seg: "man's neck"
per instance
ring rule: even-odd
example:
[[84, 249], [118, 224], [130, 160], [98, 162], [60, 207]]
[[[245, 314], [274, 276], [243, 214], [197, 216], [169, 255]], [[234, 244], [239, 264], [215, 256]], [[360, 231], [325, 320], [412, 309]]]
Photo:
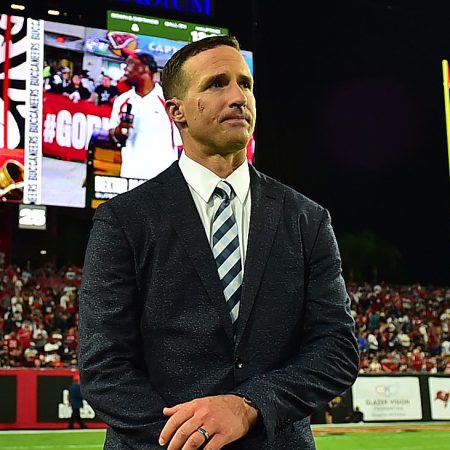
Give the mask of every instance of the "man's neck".
[[189, 158], [202, 165], [214, 173], [220, 178], [225, 179], [245, 161], [246, 154], [245, 149], [235, 152], [223, 155], [219, 154], [207, 155], [199, 152], [189, 151], [189, 149], [184, 149], [185, 153]]
[[146, 96], [146, 95], [152, 91], [155, 85], [153, 79], [149, 78], [144, 78], [140, 83], [135, 86], [135, 90], [138, 95], [142, 97]]

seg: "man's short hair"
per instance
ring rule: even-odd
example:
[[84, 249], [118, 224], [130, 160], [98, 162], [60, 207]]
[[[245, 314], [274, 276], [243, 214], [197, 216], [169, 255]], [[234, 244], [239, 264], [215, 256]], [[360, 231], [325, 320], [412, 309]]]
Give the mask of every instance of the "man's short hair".
[[214, 35], [188, 44], [175, 52], [165, 65], [161, 74], [161, 83], [165, 99], [167, 100], [176, 97], [181, 98], [185, 95], [186, 83], [185, 75], [183, 71], [183, 66], [186, 61], [192, 57], [204, 51], [221, 46], [229, 46], [240, 51], [240, 47], [239, 43], [235, 37], [226, 35]]

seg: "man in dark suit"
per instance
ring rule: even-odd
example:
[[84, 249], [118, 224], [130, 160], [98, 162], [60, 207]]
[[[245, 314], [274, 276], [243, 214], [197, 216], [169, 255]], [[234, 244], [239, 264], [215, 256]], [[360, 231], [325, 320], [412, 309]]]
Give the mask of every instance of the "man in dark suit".
[[164, 68], [162, 79], [167, 112], [180, 130], [185, 150], [178, 162], [144, 184], [101, 205], [96, 212], [86, 256], [80, 299], [80, 365], [83, 395], [108, 426], [105, 448], [151, 450], [163, 446], [171, 450], [202, 448], [206, 450], [288, 450], [316, 448], [308, 419], [311, 413], [351, 386], [358, 373], [358, 350], [338, 250], [327, 210], [303, 195], [261, 173], [246, 163], [245, 149], [256, 125], [252, 78], [234, 37], [218, 36], [191, 43], [176, 52]]

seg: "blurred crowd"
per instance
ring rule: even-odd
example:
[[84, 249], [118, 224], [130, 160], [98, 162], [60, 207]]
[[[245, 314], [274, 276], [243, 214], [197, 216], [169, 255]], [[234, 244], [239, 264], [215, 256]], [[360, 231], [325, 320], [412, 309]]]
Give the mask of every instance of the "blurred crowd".
[[50, 368], [77, 367], [78, 315], [77, 295], [81, 279], [81, 269], [75, 266], [63, 267], [58, 270], [49, 264], [36, 271], [21, 270], [18, 266], [10, 266], [0, 272], [0, 367], [32, 367], [37, 368], [46, 367]]
[[[376, 285], [348, 283], [347, 289], [351, 300], [352, 313], [355, 319], [360, 353], [360, 373], [397, 373], [414, 372], [450, 374], [450, 287], [423, 286], [419, 284], [404, 286], [381, 283]], [[14, 265], [0, 270], [0, 367], [72, 367], [77, 368], [78, 314], [78, 294], [82, 271], [78, 266], [68, 266], [57, 269], [49, 264], [38, 270], [28, 271]]]
[[408, 372], [441, 373], [450, 374], [450, 287], [427, 287], [417, 284], [406, 286], [395, 286], [382, 283], [378, 285], [365, 284], [361, 286], [352, 283], [347, 286], [352, 306], [352, 313], [356, 322], [360, 355], [360, 373], [403, 373]]
[[87, 101], [92, 102], [100, 106], [105, 105], [112, 105], [117, 96], [131, 87], [125, 83], [125, 76], [118, 80], [114, 80], [108, 75], [103, 72], [95, 80], [90, 74], [89, 70], [73, 70], [67, 66], [63, 65], [57, 66], [49, 64], [45, 61], [43, 74], [44, 88], [45, 92], [60, 94], [67, 97], [75, 103], [82, 101]]

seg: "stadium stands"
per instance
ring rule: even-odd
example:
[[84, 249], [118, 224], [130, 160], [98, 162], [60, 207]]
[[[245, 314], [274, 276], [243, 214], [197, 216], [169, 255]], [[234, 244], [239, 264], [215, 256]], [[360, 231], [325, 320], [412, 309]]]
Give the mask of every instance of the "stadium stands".
[[[450, 374], [450, 287], [423, 286], [418, 284], [404, 286], [381, 283], [376, 285], [349, 283], [347, 288], [351, 301], [352, 312], [356, 322], [360, 352], [360, 373], [408, 373], [413, 372]], [[6, 368], [29, 367], [48, 368], [77, 367], [78, 292], [81, 280], [81, 268], [74, 266], [57, 269], [49, 264], [35, 271], [23, 270], [15, 265], [0, 271], [0, 367]]]

